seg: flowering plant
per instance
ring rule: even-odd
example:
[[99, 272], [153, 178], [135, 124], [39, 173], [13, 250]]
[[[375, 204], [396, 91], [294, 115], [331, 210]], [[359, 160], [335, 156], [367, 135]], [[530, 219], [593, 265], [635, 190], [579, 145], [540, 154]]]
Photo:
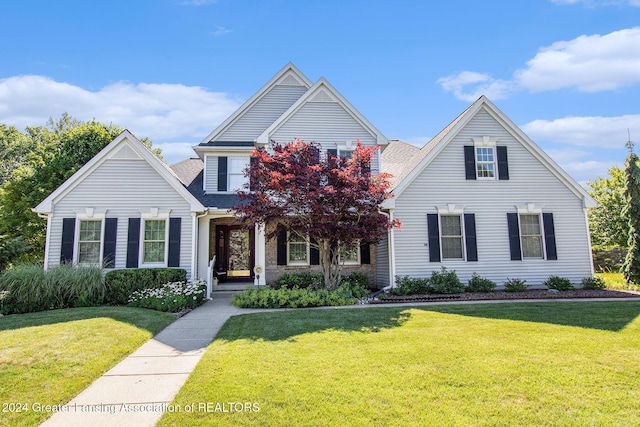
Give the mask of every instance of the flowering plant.
[[197, 307], [204, 302], [206, 293], [206, 285], [203, 280], [197, 279], [184, 282], [171, 282], [166, 284], [159, 288], [148, 288], [132, 292], [128, 301], [130, 306], [145, 308], [167, 312], [178, 312]]

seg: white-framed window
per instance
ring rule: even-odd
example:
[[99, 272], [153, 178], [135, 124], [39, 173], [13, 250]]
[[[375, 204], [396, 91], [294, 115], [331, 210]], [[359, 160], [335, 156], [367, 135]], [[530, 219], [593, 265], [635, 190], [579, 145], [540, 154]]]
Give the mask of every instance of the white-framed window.
[[483, 136], [482, 138], [473, 138], [474, 146], [476, 169], [476, 178], [479, 180], [493, 180], [497, 179], [496, 143], [498, 139], [487, 136]]
[[290, 232], [287, 244], [287, 265], [296, 266], [305, 266], [310, 265], [310, 246], [308, 237], [296, 232]]
[[104, 227], [106, 211], [97, 211], [90, 207], [85, 209], [76, 211], [76, 221], [74, 257], [74, 263], [84, 265], [101, 265], [103, 256]]
[[168, 257], [169, 216], [170, 210], [160, 210], [157, 208], [153, 208], [147, 211], [141, 211], [142, 217], [140, 242], [139, 265], [144, 266], [166, 266]]
[[358, 265], [361, 263], [360, 252], [360, 246], [359, 242], [354, 243], [354, 244], [347, 246], [341, 248], [340, 255], [340, 262], [346, 265]]
[[440, 219], [441, 243], [442, 259], [455, 259], [464, 260], [464, 238], [462, 215], [460, 214], [441, 214]]
[[543, 237], [541, 221], [541, 216], [539, 213], [529, 214], [524, 214], [520, 213], [519, 218], [522, 254], [523, 258], [544, 258], [543, 241]]
[[244, 170], [249, 166], [249, 157], [228, 157], [227, 172], [227, 191], [237, 191], [242, 189], [247, 180], [244, 174]]

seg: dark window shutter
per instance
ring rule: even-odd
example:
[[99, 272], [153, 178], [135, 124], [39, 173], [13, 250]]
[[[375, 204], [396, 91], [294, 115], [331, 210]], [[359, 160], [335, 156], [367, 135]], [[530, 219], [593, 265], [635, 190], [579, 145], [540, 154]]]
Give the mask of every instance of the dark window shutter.
[[278, 231], [277, 238], [277, 265], [287, 265], [287, 234], [285, 229]]
[[499, 180], [509, 180], [509, 173], [507, 151], [507, 146], [496, 146], [497, 154], [498, 174]]
[[467, 180], [476, 180], [476, 175], [475, 154], [475, 150], [474, 146], [464, 146], [465, 175]]
[[438, 214], [427, 214], [428, 228], [429, 255], [429, 262], [441, 262], [440, 253], [439, 226]]
[[311, 159], [312, 164], [319, 164], [320, 162], [320, 149], [317, 147], [311, 147], [312, 151], [312, 161]]
[[227, 157], [222, 156], [218, 158], [218, 191], [227, 191]]
[[516, 213], [507, 213], [508, 226], [509, 242], [510, 248], [511, 260], [522, 260], [521, 248], [520, 243], [519, 225], [518, 214]]
[[128, 223], [127, 257], [126, 260], [126, 268], [137, 268], [139, 261], [139, 254], [140, 232], [141, 218], [129, 218]]
[[477, 248], [476, 231], [475, 218], [475, 214], [464, 214], [465, 235], [466, 251], [467, 257], [467, 261], [478, 261]]
[[167, 267], [180, 267], [180, 253], [181, 231], [181, 218], [169, 218], [169, 239], [168, 254], [168, 258]]
[[361, 264], [363, 265], [367, 265], [371, 264], [370, 255], [370, 244], [366, 242], [362, 242], [360, 245], [360, 256]]
[[[310, 246], [310, 265], [318, 265], [320, 264], [319, 249], [316, 248], [312, 246]], [[312, 239], [311, 243], [316, 245], [316, 241]]]
[[72, 263], [73, 261], [74, 242], [75, 232], [75, 218], [63, 218], [62, 239], [61, 243], [61, 247], [60, 264]]
[[337, 149], [329, 149], [328, 148], [327, 153], [337, 157]]
[[103, 268], [114, 268], [115, 266], [116, 247], [117, 233], [117, 218], [105, 218], [105, 230], [103, 248]]
[[545, 240], [546, 255], [548, 260], [558, 260], [557, 253], [555, 233], [553, 214], [551, 213], [543, 213], [543, 221]]
[[[253, 179], [251, 179], [251, 173], [249, 176], [250, 179], [249, 184], [249, 189], [252, 191], [254, 191], [256, 186], [255, 187], [255, 183]], [[250, 157], [249, 169], [250, 171], [256, 160], [256, 158], [254, 157]]]

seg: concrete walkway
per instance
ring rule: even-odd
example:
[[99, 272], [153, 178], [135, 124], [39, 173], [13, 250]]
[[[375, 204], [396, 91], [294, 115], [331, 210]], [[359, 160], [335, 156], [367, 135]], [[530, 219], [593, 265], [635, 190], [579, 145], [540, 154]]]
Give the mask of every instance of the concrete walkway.
[[[225, 322], [233, 315], [270, 311], [284, 311], [289, 309], [264, 310], [242, 309], [230, 305], [231, 293], [215, 293], [213, 299], [174, 322], [93, 383], [55, 414], [41, 425], [46, 427], [93, 426], [99, 427], [154, 426], [192, 372], [209, 345]], [[484, 300], [480, 301], [448, 301], [332, 307], [320, 307], [319, 309], [402, 307], [434, 305], [503, 303], [516, 302], [512, 300]], [[521, 302], [613, 301], [636, 300], [640, 298], [598, 298], [594, 299], [561, 299], [517, 300]]]
[[211, 342], [222, 326], [231, 316], [265, 310], [255, 310], [241, 309], [230, 305], [231, 293], [215, 293], [214, 298], [171, 324], [98, 379], [66, 405], [41, 425], [46, 427], [91, 426], [109, 427], [142, 426], [154, 426], [193, 370]]

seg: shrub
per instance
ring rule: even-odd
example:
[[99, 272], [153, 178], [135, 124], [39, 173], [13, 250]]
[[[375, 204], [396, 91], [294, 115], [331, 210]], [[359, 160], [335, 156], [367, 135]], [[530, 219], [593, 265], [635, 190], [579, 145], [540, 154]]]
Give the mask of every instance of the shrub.
[[341, 285], [350, 284], [355, 286], [359, 286], [363, 288], [369, 289], [369, 281], [368, 276], [362, 273], [354, 272], [349, 275], [342, 278]]
[[598, 277], [585, 277], [587, 278], [583, 278], [581, 284], [583, 289], [590, 290], [599, 290], [606, 289], [606, 284], [604, 280], [602, 278]]
[[468, 282], [466, 289], [467, 292], [475, 292], [488, 293], [493, 292], [496, 287], [496, 283], [488, 279], [482, 277], [475, 273], [473, 273], [472, 278]]
[[554, 289], [560, 291], [565, 291], [574, 289], [574, 288], [569, 279], [559, 277], [559, 276], [552, 275], [543, 283], [546, 287], [550, 289]]
[[352, 286], [346, 286], [342, 285], [334, 290], [319, 289], [315, 290], [307, 288], [282, 288], [276, 289], [269, 286], [249, 289], [232, 296], [232, 304], [239, 307], [248, 308], [296, 308], [326, 306], [335, 306], [355, 304], [361, 296], [357, 295], [365, 295], [368, 293], [365, 289]]
[[160, 287], [148, 288], [132, 292], [128, 300], [130, 306], [152, 309], [154, 310], [174, 313], [197, 307], [204, 302], [206, 294], [206, 285], [204, 281], [200, 280], [190, 281], [184, 281], [167, 283]]
[[282, 288], [289, 289], [297, 288], [304, 289], [308, 288], [315, 289], [319, 289], [324, 287], [324, 276], [320, 273], [314, 273], [304, 272], [300, 273], [285, 273], [278, 279], [269, 285], [276, 290]]
[[105, 293], [101, 269], [96, 267], [75, 267], [71, 265], [64, 265], [53, 267], [45, 271], [42, 265], [36, 264], [22, 264], [6, 271], [0, 277], [0, 290], [5, 292], [0, 310], [3, 314], [22, 313], [62, 308], [94, 306], [103, 304]]
[[527, 280], [522, 280], [517, 278], [515, 279], [507, 279], [507, 280], [504, 284], [504, 290], [507, 292], [523, 292], [527, 290], [529, 286], [525, 284]]
[[412, 278], [408, 276], [396, 276], [396, 287], [392, 289], [392, 293], [399, 296], [410, 295], [415, 295], [428, 294], [433, 292], [428, 279], [424, 278]]
[[124, 305], [128, 303], [129, 296], [135, 291], [138, 290], [161, 287], [168, 283], [175, 282], [186, 282], [186, 270], [177, 268], [137, 268], [133, 269], [128, 269], [114, 270], [107, 273], [105, 277], [105, 281], [106, 295], [105, 299], [107, 303]]
[[455, 270], [449, 271], [443, 266], [440, 272], [433, 271], [429, 280], [430, 283], [433, 288], [433, 293], [444, 294], [464, 293], [465, 288], [464, 284], [458, 278]]

